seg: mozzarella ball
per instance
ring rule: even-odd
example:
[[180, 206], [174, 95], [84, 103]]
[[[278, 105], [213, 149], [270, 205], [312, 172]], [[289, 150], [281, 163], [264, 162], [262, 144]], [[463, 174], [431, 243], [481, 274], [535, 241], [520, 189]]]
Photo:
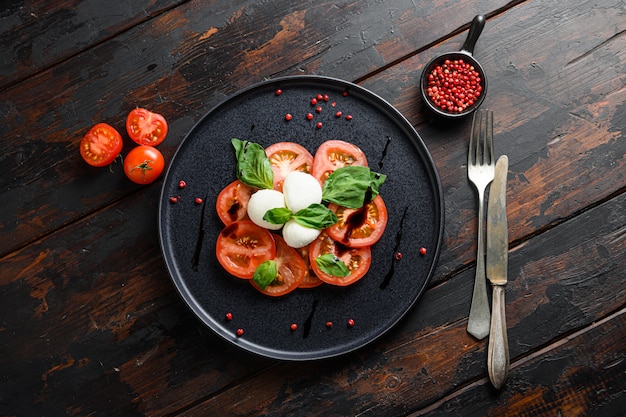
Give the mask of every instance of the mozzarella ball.
[[321, 203], [322, 199], [322, 187], [316, 178], [309, 174], [303, 172], [295, 171], [288, 174], [285, 179], [283, 185], [283, 193], [285, 197], [286, 206], [294, 213], [315, 203]]
[[278, 230], [284, 225], [280, 224], [275, 224], [265, 221], [263, 218], [267, 211], [276, 208], [285, 208], [285, 201], [283, 193], [275, 190], [266, 189], [262, 189], [253, 194], [248, 202], [247, 213], [252, 222], [261, 227], [271, 230]]
[[316, 239], [320, 235], [321, 231], [319, 230], [300, 225], [293, 218], [284, 225], [282, 233], [285, 241], [291, 248], [300, 248], [308, 245]]

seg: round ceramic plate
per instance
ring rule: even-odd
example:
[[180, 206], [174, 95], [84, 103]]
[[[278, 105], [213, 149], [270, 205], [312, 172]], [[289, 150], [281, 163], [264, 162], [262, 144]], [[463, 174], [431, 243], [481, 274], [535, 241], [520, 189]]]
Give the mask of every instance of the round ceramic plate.
[[[168, 270], [182, 298], [202, 322], [226, 340], [243, 349], [266, 357], [288, 360], [308, 360], [332, 357], [358, 349], [375, 340], [392, 328], [416, 303], [434, 272], [441, 244], [443, 227], [443, 197], [438, 173], [426, 146], [412, 126], [397, 110], [377, 95], [352, 83], [332, 78], [312, 76], [297, 76], [270, 80], [243, 90], [224, 101], [203, 117], [184, 139], [171, 162], [164, 181], [159, 209], [159, 230], [162, 249]], [[290, 141], [300, 143], [313, 154], [324, 141], [338, 138], [355, 144], [365, 152], [371, 170], [388, 175], [380, 191], [388, 210], [389, 221], [382, 239], [372, 247], [372, 266], [365, 277], [351, 286], [337, 287], [325, 284], [312, 289], [299, 289], [282, 297], [269, 297], [260, 293], [247, 281], [228, 275], [215, 257], [215, 240], [224, 227], [215, 211], [216, 196], [225, 186], [236, 179], [235, 154], [230, 138], [252, 141], [266, 147], [275, 142]], [[323, 97], [316, 106], [310, 102], [319, 93]], [[188, 185], [184, 188], [178, 188], [181, 180]], [[197, 196], [203, 200], [202, 205], [195, 202]], [[177, 203], [170, 202], [170, 197], [177, 197]], [[306, 116], [309, 112], [314, 116], [311, 121]], [[284, 118], [289, 112], [291, 120]]]

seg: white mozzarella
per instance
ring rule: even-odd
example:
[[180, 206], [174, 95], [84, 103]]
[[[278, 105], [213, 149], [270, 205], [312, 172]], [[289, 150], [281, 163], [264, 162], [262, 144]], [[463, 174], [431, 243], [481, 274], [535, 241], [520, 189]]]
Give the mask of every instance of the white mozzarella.
[[286, 206], [294, 213], [315, 203], [321, 203], [322, 199], [322, 188], [317, 179], [308, 173], [295, 171], [288, 174], [285, 179], [283, 185], [283, 191], [285, 198]]
[[278, 230], [284, 225], [280, 224], [275, 224], [265, 221], [263, 218], [267, 211], [276, 208], [285, 208], [285, 201], [283, 193], [275, 190], [263, 189], [252, 194], [248, 203], [247, 212], [250, 219], [259, 226], [271, 230]]
[[300, 248], [308, 245], [311, 243], [320, 235], [321, 231], [319, 230], [303, 226], [299, 224], [293, 219], [290, 219], [284, 226], [282, 232], [285, 241], [291, 248]]

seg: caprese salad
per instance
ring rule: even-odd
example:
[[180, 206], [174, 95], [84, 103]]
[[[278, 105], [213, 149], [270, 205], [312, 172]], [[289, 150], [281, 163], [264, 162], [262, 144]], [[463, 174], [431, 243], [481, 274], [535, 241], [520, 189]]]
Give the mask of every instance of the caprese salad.
[[236, 277], [250, 280], [251, 284], [262, 293], [272, 296], [281, 296], [299, 288], [310, 288], [324, 283], [341, 286], [352, 284], [364, 276], [371, 264], [371, 246], [381, 238], [387, 223], [387, 210], [379, 191], [387, 176], [369, 170], [366, 156], [359, 147], [341, 140], [331, 140], [323, 143], [317, 150], [314, 157], [304, 146], [291, 142], [275, 143], [265, 149], [257, 143], [232, 138], [237, 162], [236, 171], [237, 179], [224, 188], [217, 197], [216, 210], [225, 227], [218, 236], [216, 246], [217, 259], [227, 272]]

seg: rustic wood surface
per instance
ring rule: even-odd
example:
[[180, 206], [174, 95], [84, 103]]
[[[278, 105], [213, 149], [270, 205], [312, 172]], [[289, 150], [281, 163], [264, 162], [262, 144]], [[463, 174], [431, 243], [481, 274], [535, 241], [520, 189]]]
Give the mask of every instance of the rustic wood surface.
[[[586, 2], [538, 0], [338, 1], [198, 1], [170, 0], [129, 2], [12, 0], [0, 12], [0, 269], [0, 416], [487, 416], [623, 416], [626, 408], [626, 112], [626, 10], [622, 0]], [[78, 142], [94, 123], [102, 121], [121, 127], [130, 109], [142, 105], [167, 116], [171, 132], [160, 148], [169, 161], [188, 130], [211, 108], [243, 87], [282, 75], [319, 74], [355, 82], [388, 100], [416, 127], [429, 149], [440, 173], [445, 203], [444, 245], [433, 279], [421, 300], [393, 330], [369, 346], [335, 359], [298, 363], [275, 361], [241, 351], [202, 325], [179, 297], [167, 273], [158, 242], [157, 213], [161, 182], [141, 187], [128, 182], [119, 166], [100, 170], [87, 168], [78, 152]], [[466, 332], [476, 253], [476, 197], [465, 172], [471, 119], [445, 123], [432, 117], [420, 100], [417, 83], [425, 64], [438, 53], [460, 50], [473, 16], [480, 13], [488, 19], [474, 52], [488, 74], [489, 89], [483, 106], [495, 110], [496, 153], [508, 155], [509, 280], [506, 301], [511, 368], [506, 385], [498, 392], [490, 385], [486, 367], [487, 340], [477, 341]]]

